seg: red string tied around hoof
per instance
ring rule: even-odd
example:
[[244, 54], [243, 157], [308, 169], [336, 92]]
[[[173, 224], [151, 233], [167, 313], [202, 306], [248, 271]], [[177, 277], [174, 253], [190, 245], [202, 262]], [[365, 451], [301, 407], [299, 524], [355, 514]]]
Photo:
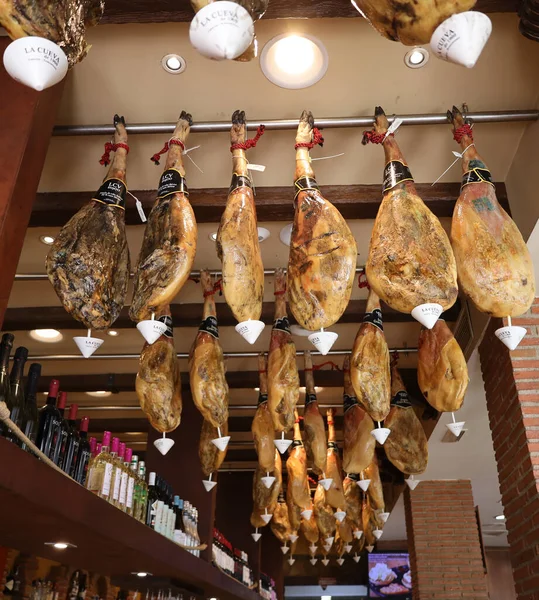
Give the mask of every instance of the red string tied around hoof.
[[114, 152], [121, 148], [125, 149], [127, 154], [129, 153], [129, 148], [128, 144], [120, 142], [119, 143], [107, 142], [104, 145], [104, 152], [99, 161], [102, 166], [107, 166], [111, 163], [110, 154], [112, 152]]
[[464, 136], [468, 136], [473, 143], [473, 133], [472, 126], [468, 124], [464, 124], [458, 128], [454, 132], [454, 139], [457, 143], [461, 142]]
[[331, 361], [326, 361], [322, 363], [321, 364], [313, 365], [313, 369], [317, 371], [330, 364], [331, 370], [341, 371], [342, 369], [335, 362]]
[[378, 144], [382, 144], [386, 138], [386, 137], [393, 136], [393, 133], [389, 134], [384, 133], [380, 133], [380, 134], [373, 130], [363, 132], [362, 144], [365, 145], [369, 143]]
[[254, 138], [245, 140], [244, 142], [233, 143], [230, 147], [230, 151], [232, 152], [235, 150], [247, 150], [256, 147], [257, 143], [264, 133], [265, 131], [265, 125], [259, 125], [256, 133]]
[[167, 153], [172, 145], [179, 145], [182, 150], [182, 152], [185, 151], [185, 147], [184, 143], [180, 140], [176, 138], [172, 138], [166, 142], [163, 148], [152, 156], [151, 159], [156, 165], [160, 165], [160, 159], [161, 155]]
[[359, 289], [366, 288], [370, 291], [370, 286], [367, 279], [365, 271], [363, 271], [359, 274], [358, 279], [358, 285]]
[[391, 352], [391, 366], [397, 366], [397, 365], [399, 361], [399, 353], [395, 351]]
[[209, 290], [203, 292], [203, 297], [205, 298], [209, 296], [211, 296], [218, 292], [221, 296], [222, 294], [222, 280], [220, 279], [214, 283], [213, 289]]
[[304, 420], [304, 417], [302, 416], [298, 416], [298, 417], [294, 422], [295, 424], [299, 424], [300, 422]]
[[195, 277], [193, 276], [189, 276], [187, 280], [193, 282], [197, 284], [200, 283], [200, 278]]
[[318, 128], [314, 127], [312, 131], [313, 137], [311, 142], [295, 143], [295, 149], [302, 148], [312, 149], [314, 146], [318, 145], [322, 147], [324, 143], [324, 139], [321, 132]]
[[317, 484], [318, 486], [318, 483], [313, 477], [309, 476], [308, 477], [308, 481], [312, 484], [316, 486]]

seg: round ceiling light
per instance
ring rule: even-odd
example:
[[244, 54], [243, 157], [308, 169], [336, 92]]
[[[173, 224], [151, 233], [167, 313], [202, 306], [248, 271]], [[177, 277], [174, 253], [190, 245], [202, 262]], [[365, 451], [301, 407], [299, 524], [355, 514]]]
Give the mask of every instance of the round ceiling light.
[[39, 238], [42, 243], [46, 245], [51, 245], [54, 243], [55, 239], [54, 237], [47, 235], [43, 235]]
[[53, 343], [61, 341], [63, 339], [63, 335], [59, 331], [55, 329], [36, 329], [29, 332], [30, 337], [38, 341], [48, 343]]
[[267, 43], [261, 53], [260, 64], [264, 75], [273, 83], [283, 88], [292, 89], [299, 89], [306, 88], [315, 84], [325, 75], [328, 67], [328, 54], [322, 43], [317, 39], [308, 35], [294, 35], [284, 34], [274, 38]]
[[186, 67], [186, 62], [184, 58], [176, 54], [168, 54], [163, 57], [161, 61], [161, 65], [165, 71], [171, 74], [179, 74], [185, 71]]
[[409, 68], [416, 69], [424, 67], [427, 63], [429, 59], [429, 53], [425, 48], [417, 47], [410, 50], [405, 54], [404, 61]]
[[110, 330], [106, 333], [110, 336], [113, 337], [117, 337], [119, 334], [119, 332], [115, 330]]
[[111, 395], [113, 393], [110, 391], [94, 391], [90, 392], [86, 392], [87, 395], [94, 397], [107, 397]]

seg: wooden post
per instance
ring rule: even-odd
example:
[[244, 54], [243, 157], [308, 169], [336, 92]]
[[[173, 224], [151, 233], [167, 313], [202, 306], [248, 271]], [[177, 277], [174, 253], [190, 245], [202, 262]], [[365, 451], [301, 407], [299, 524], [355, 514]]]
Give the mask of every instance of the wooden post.
[[[0, 258], [0, 327], [1, 327], [11, 290], [44, 163], [63, 88], [63, 82], [42, 92], [38, 92], [14, 81], [0, 64]], [[11, 40], [3, 37], [0, 41], [0, 54], [2, 54]]]

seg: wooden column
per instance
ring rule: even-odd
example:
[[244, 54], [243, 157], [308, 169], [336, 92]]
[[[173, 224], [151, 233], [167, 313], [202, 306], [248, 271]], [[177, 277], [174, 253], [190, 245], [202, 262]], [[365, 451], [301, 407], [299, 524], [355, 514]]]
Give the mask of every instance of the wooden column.
[[[0, 63], [0, 248], [0, 327], [2, 323], [17, 267], [45, 159], [63, 88], [63, 82], [43, 92], [37, 92], [13, 80]], [[0, 40], [0, 55], [12, 40], [3, 36]]]

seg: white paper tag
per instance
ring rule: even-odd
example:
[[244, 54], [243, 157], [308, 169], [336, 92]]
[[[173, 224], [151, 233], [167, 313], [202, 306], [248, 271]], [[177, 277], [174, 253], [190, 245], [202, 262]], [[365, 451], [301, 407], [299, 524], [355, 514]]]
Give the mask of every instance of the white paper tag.
[[266, 166], [265, 165], [261, 165], [249, 163], [247, 165], [247, 169], [255, 171], [264, 172], [266, 168]]
[[141, 201], [128, 190], [128, 194], [134, 198], [137, 211], [142, 222], [146, 224], [147, 220]]
[[403, 123], [403, 119], [399, 118], [395, 118], [394, 120], [389, 127], [385, 135], [384, 140], [390, 135], [395, 133], [402, 124]]

